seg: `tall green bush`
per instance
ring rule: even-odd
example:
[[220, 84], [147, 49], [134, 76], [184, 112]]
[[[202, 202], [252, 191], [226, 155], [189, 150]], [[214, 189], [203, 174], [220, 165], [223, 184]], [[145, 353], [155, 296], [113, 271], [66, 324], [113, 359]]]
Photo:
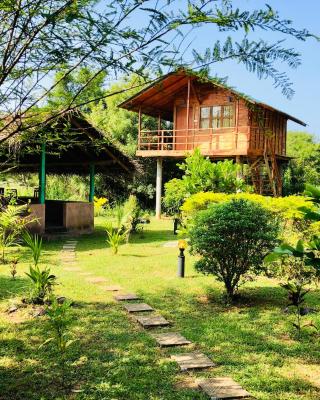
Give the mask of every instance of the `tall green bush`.
[[197, 214], [190, 230], [190, 240], [192, 253], [200, 255], [201, 259], [196, 262], [196, 269], [205, 274], [211, 274], [224, 283], [228, 298], [233, 299], [236, 291], [248, 273], [259, 274], [263, 269], [263, 258], [275, 245], [278, 232], [278, 224], [272, 213], [256, 203], [241, 199], [233, 199], [228, 202], [213, 206]]
[[180, 207], [187, 198], [196, 193], [209, 191], [216, 192], [232, 193], [249, 190], [249, 187], [245, 184], [244, 179], [238, 177], [239, 165], [234, 164], [232, 160], [225, 160], [212, 163], [209, 158], [205, 158], [198, 148], [185, 159], [183, 163], [177, 165], [184, 173], [182, 179], [174, 179], [165, 184], [165, 195], [163, 201], [167, 212], [172, 215], [180, 212]]

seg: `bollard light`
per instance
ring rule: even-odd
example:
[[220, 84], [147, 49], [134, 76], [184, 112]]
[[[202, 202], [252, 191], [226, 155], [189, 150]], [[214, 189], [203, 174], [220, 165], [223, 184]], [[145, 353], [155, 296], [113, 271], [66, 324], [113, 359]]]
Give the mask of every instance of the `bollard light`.
[[187, 244], [186, 240], [179, 240], [178, 245], [179, 250], [180, 252], [178, 256], [178, 267], [177, 276], [183, 278], [185, 274], [185, 259], [184, 250], [186, 249], [187, 245]]

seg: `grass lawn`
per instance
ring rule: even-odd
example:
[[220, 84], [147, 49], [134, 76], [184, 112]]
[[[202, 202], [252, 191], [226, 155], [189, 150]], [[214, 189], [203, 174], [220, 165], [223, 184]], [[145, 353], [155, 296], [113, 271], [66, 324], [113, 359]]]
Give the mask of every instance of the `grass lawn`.
[[[305, 337], [300, 341], [294, 339], [288, 317], [282, 310], [286, 304], [285, 293], [274, 280], [261, 278], [256, 282], [248, 283], [241, 289], [242, 299], [238, 306], [227, 307], [221, 302], [222, 286], [212, 278], [196, 273], [192, 266], [194, 259], [187, 254], [187, 277], [179, 280], [176, 276], [177, 248], [163, 247], [164, 242], [177, 239], [171, 233], [172, 221], [152, 221], [143, 234], [134, 236], [130, 243], [121, 247], [118, 255], [114, 256], [105, 244], [105, 235], [102, 228], [104, 218], [98, 218], [95, 235], [80, 237], [77, 249], [78, 264], [84, 272], [107, 278], [110, 284], [120, 284], [126, 291], [139, 293], [143, 299], [173, 323], [173, 327], [162, 329], [180, 332], [195, 344], [190, 347], [163, 349], [157, 347], [147, 331], [143, 330], [113, 299], [113, 294], [103, 290], [101, 286], [90, 283], [77, 272], [62, 271], [59, 252], [64, 242], [45, 243], [43, 260], [60, 279], [56, 292], [73, 300], [76, 306], [71, 309], [74, 319], [71, 331], [73, 338], [79, 339], [68, 350], [68, 364], [63, 368], [59, 365], [55, 348], [50, 345], [39, 349], [39, 345], [50, 336], [46, 317], [31, 317], [27, 308], [8, 315], [5, 311], [14, 297], [21, 297], [28, 289], [28, 283], [23, 273], [27, 268], [30, 255], [23, 249], [19, 250], [25, 262], [19, 265], [18, 279], [12, 281], [9, 274], [9, 266], [0, 266], [0, 399], [39, 400], [43, 399], [128, 400], [144, 399], [149, 400], [205, 400], [206, 396], [194, 389], [194, 380], [198, 377], [231, 376], [259, 400], [315, 400], [320, 398], [320, 340], [313, 336]], [[170, 354], [187, 351], [191, 349], [202, 351], [213, 359], [217, 366], [211, 370], [188, 374], [179, 372], [177, 365], [168, 359]], [[308, 298], [308, 305], [319, 306], [319, 292], [314, 291]], [[316, 314], [312, 319], [320, 325], [320, 317]]]

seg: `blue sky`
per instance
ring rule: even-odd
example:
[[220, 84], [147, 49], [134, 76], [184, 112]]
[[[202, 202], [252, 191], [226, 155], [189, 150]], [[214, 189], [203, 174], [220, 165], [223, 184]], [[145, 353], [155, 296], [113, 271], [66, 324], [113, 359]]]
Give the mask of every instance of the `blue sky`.
[[[320, 102], [319, 98], [320, 88], [320, 43], [312, 39], [305, 42], [298, 41], [287, 37], [285, 45], [289, 47], [293, 47], [301, 53], [302, 63], [298, 70], [293, 70], [284, 65], [283, 67], [292, 81], [295, 94], [290, 100], [283, 96], [280, 89], [274, 88], [270, 79], [260, 80], [253, 74], [246, 71], [244, 67], [233, 62], [224, 63], [217, 66], [211, 71], [219, 76], [228, 76], [228, 84], [258, 99], [284, 111], [306, 122], [309, 125], [305, 128], [290, 121], [288, 126], [289, 130], [305, 130], [315, 134], [320, 140]], [[320, 26], [319, 22], [320, 10], [320, 0], [270, 0], [266, 2], [280, 12], [281, 17], [293, 20], [295, 28], [306, 28], [320, 37]], [[192, 33], [189, 37], [194, 39], [192, 47], [203, 48], [210, 47], [217, 38], [215, 33], [208, 25], [196, 33]], [[234, 0], [235, 4], [244, 9], [263, 7], [266, 1], [256, 0]], [[272, 33], [259, 31], [254, 35], [266, 39], [275, 40], [279, 38]]]

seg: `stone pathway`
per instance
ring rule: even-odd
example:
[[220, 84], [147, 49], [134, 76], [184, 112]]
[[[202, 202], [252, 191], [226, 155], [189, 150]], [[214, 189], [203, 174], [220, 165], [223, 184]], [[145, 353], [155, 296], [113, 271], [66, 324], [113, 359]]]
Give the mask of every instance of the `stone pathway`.
[[179, 333], [169, 332], [168, 333], [154, 334], [152, 335], [158, 344], [162, 347], [178, 346], [187, 345], [191, 344], [192, 342], [188, 340]]
[[140, 316], [136, 317], [137, 322], [138, 322], [145, 328], [150, 328], [157, 327], [166, 326], [170, 325], [170, 322], [160, 315], [156, 315], [152, 316]]
[[147, 312], [155, 310], [152, 307], [145, 303], [135, 303], [133, 304], [128, 304], [124, 305], [124, 307], [129, 313], [142, 312]]
[[220, 377], [216, 378], [212, 378], [206, 379], [199, 381], [198, 386], [212, 399], [222, 400], [223, 399], [239, 399], [248, 398], [251, 396], [250, 393], [245, 390], [237, 383], [231, 378], [227, 377]]
[[[211, 400], [238, 399], [251, 398], [250, 394], [230, 377], [215, 378], [199, 379], [196, 383], [198, 388], [208, 395]], [[130, 301], [140, 300], [139, 296], [133, 293], [115, 294], [114, 299], [119, 302], [130, 302], [123, 305], [124, 309], [129, 313], [150, 313], [149, 315], [139, 315], [135, 316], [135, 320], [146, 329], [152, 328], [156, 329], [168, 326], [172, 324], [161, 315], [151, 313], [155, 310], [148, 304], [139, 302], [133, 303]], [[83, 276], [88, 283], [95, 284], [103, 284], [108, 281], [107, 278], [95, 276], [90, 272], [80, 272], [82, 270], [76, 264], [76, 253], [75, 253], [77, 242], [76, 240], [68, 240], [63, 246], [61, 253], [61, 258], [65, 271], [76, 272]], [[215, 366], [212, 360], [204, 354], [199, 352], [190, 352], [171, 355], [170, 358], [177, 363], [182, 371], [196, 370], [201, 369], [211, 368]], [[187, 346], [193, 343], [177, 332], [163, 332], [151, 334], [160, 347]], [[117, 292], [122, 290], [122, 287], [118, 285], [112, 285], [108, 286], [98, 286], [103, 290], [111, 292]], [[177, 241], [172, 241], [164, 244], [164, 247], [177, 247]]]
[[135, 294], [130, 293], [126, 294], [118, 295], [114, 296], [114, 299], [118, 301], [124, 301], [137, 300], [141, 299]]
[[171, 355], [171, 359], [172, 359], [177, 362], [179, 366], [182, 371], [186, 371], [192, 369], [201, 369], [213, 367], [216, 365], [203, 353], [191, 352], [193, 353], [185, 353], [173, 355]]

